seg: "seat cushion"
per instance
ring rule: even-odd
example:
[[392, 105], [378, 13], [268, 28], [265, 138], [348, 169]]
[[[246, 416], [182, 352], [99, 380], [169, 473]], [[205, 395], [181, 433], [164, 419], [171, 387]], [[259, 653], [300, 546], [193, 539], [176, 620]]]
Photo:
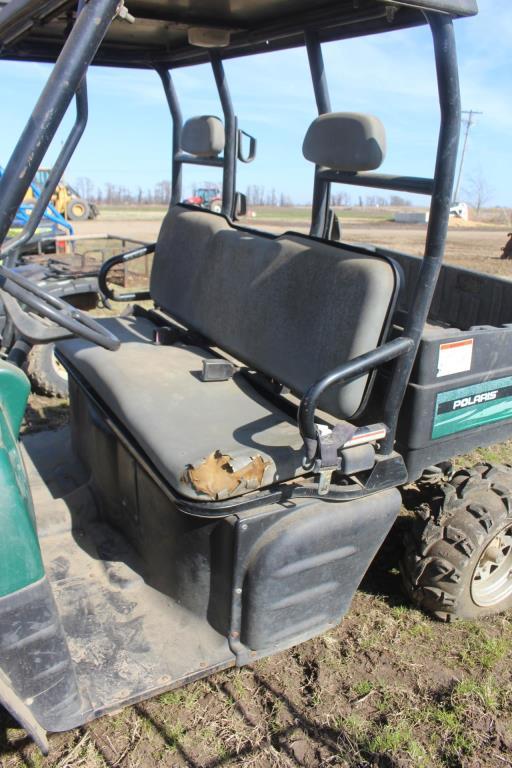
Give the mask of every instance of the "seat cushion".
[[[384, 258], [359, 252], [356, 248], [321, 241], [290, 232], [278, 237], [234, 227], [223, 217], [210, 212], [178, 206], [171, 208], [162, 225], [153, 263], [150, 289], [153, 300], [187, 327], [194, 329], [247, 365], [280, 381], [299, 397], [317, 380], [341, 364], [378, 346], [383, 337], [397, 293], [398, 277], [393, 263]], [[337, 418], [350, 418], [360, 409], [364, 399], [368, 377], [363, 376], [347, 385], [332, 387], [323, 394], [319, 407]]]
[[102, 323], [122, 341], [120, 349], [113, 353], [79, 339], [71, 339], [58, 343], [58, 350], [65, 365], [78, 372], [128, 432], [169, 485], [178, 493], [189, 498], [207, 500], [228, 498], [301, 474], [302, 442], [295, 422], [260, 394], [240, 372], [227, 381], [203, 382], [199, 376], [204, 358], [214, 357], [210, 351], [181, 344], [163, 346], [152, 344], [154, 324], [145, 318], [103, 318]]

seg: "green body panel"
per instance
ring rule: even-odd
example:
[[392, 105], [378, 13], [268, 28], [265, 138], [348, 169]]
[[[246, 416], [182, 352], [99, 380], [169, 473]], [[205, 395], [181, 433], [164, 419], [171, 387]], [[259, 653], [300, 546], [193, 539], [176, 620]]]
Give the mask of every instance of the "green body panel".
[[44, 574], [44, 570], [38, 541], [30, 491], [18, 444], [19, 431], [30, 389], [29, 381], [22, 371], [9, 363], [0, 360], [0, 558], [0, 597], [11, 593], [29, 585], [42, 578]]

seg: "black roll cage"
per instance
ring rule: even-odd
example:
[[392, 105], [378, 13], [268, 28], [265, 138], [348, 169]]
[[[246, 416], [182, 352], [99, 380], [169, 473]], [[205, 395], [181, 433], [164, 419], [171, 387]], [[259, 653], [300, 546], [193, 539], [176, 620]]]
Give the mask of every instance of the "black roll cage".
[[[434, 174], [432, 179], [365, 173], [348, 173], [315, 167], [311, 235], [326, 237], [328, 224], [330, 188], [332, 183], [344, 183], [431, 195], [431, 207], [424, 256], [412, 304], [403, 333], [399, 338], [344, 364], [314, 383], [302, 399], [298, 415], [299, 426], [307, 447], [307, 460], [312, 460], [312, 444], [318, 445], [320, 439], [315, 426], [315, 409], [321, 393], [335, 382], [347, 382], [367, 373], [385, 362], [394, 361], [383, 408], [387, 434], [379, 448], [380, 454], [389, 455], [393, 450], [399, 413], [430, 307], [441, 266], [446, 237], [460, 130], [460, 101], [456, 52], [452, 18], [448, 13], [425, 10], [424, 14], [431, 31], [434, 48], [441, 119]], [[76, 121], [59, 155], [38, 203], [20, 236], [3, 247], [0, 254], [7, 265], [14, 260], [19, 249], [33, 234], [51, 196], [85, 128], [87, 117], [86, 73], [110, 25], [122, 6], [119, 0], [90, 0], [79, 4], [77, 17], [46, 84], [0, 181], [0, 244], [4, 241], [11, 223], [72, 99], [76, 97], [77, 113]], [[220, 53], [216, 49], [209, 57], [222, 107], [226, 136], [226, 146], [221, 158], [197, 158], [184, 153], [181, 146], [182, 114], [169, 68], [160, 64], [154, 66], [161, 79], [173, 122], [172, 185], [171, 203], [180, 202], [182, 184], [182, 165], [190, 163], [223, 167], [222, 213], [230, 218], [234, 216], [236, 174], [236, 160], [250, 161], [254, 155], [255, 143], [252, 139], [248, 157], [241, 150], [242, 134], [238, 127]], [[313, 19], [303, 30], [317, 106], [319, 115], [331, 111], [327, 82], [318, 31], [321, 18], [315, 24]], [[113, 263], [130, 260], [153, 250], [154, 245], [109, 259], [102, 271], [103, 283]], [[123, 298], [147, 298], [147, 294], [125, 294]], [[13, 5], [31, 6], [30, 0], [16, 0]]]

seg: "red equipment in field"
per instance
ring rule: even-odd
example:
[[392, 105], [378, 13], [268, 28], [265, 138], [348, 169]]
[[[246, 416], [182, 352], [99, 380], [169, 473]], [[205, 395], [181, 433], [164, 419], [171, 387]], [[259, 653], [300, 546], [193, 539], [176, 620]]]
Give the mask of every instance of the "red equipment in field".
[[217, 186], [199, 188], [195, 189], [193, 195], [185, 200], [186, 203], [200, 206], [208, 209], [214, 212], [221, 212], [222, 206], [221, 189]]

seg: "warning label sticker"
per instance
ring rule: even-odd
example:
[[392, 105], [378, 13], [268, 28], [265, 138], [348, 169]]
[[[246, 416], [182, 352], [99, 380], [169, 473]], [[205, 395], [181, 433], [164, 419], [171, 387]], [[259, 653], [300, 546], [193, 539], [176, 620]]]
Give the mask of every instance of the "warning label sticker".
[[470, 370], [471, 366], [473, 350], [473, 338], [469, 338], [460, 341], [450, 342], [440, 344], [439, 351], [437, 377], [445, 376]]

